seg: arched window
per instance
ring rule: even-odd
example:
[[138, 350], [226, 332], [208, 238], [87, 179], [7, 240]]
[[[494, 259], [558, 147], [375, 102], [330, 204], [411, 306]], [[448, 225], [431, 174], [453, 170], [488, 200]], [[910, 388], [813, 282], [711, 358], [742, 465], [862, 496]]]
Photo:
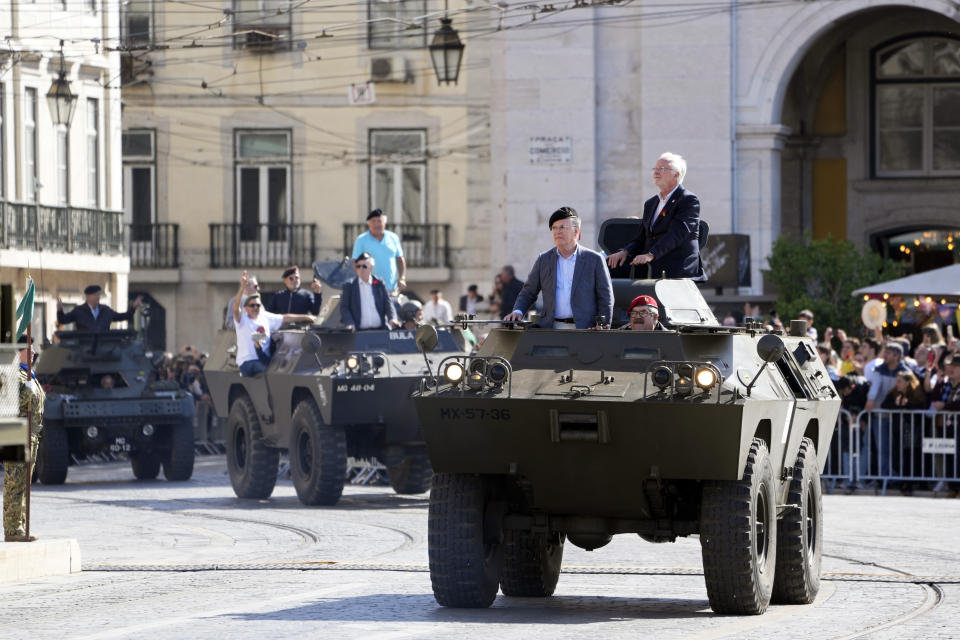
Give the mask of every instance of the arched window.
[[874, 166], [875, 175], [882, 177], [960, 176], [960, 40], [944, 36], [924, 36], [905, 39], [878, 48], [874, 53], [874, 95], [875, 99]]

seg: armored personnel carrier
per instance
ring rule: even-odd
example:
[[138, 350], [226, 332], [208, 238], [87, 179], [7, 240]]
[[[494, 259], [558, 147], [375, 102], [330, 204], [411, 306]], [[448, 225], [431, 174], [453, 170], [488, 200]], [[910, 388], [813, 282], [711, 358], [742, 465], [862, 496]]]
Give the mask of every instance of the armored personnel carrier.
[[27, 445], [28, 425], [26, 419], [18, 417], [19, 411], [19, 367], [18, 346], [10, 344], [2, 344], [0, 348], [0, 462], [11, 461], [22, 462], [27, 460]]
[[[822, 534], [820, 475], [841, 403], [809, 339], [765, 330], [752, 322], [743, 327], [721, 327], [693, 282], [682, 280], [620, 282], [614, 291], [620, 307], [640, 293], [656, 296], [664, 331], [575, 331], [494, 329], [475, 356], [447, 356], [413, 396], [435, 473], [429, 511], [429, 558], [434, 597], [442, 606], [487, 607], [500, 589], [507, 596], [550, 596], [558, 580], [565, 541], [588, 550], [604, 547], [615, 534], [634, 534], [651, 543], [670, 542], [681, 536], [699, 535], [710, 606], [718, 613], [760, 614], [771, 602], [810, 603], [819, 589]], [[427, 353], [435, 342], [431, 327], [421, 328], [416, 340]]]
[[340, 328], [339, 291], [354, 275], [346, 261], [315, 263], [314, 274], [324, 282], [324, 303], [316, 322], [310, 326], [286, 327], [273, 334], [274, 352], [266, 374], [242, 378], [236, 364], [236, 336], [233, 330], [220, 331], [204, 370], [217, 416], [226, 418], [225, 434], [229, 475], [236, 495], [242, 498], [265, 498], [271, 495], [277, 479], [280, 452], [288, 451], [291, 477], [301, 503], [308, 505], [333, 505], [339, 501], [345, 481], [347, 457], [379, 459], [386, 466], [392, 488], [399, 494], [419, 494], [429, 489], [432, 473], [415, 410], [409, 397], [423, 375], [444, 356], [464, 353], [464, 340], [459, 331], [439, 330], [436, 351], [428, 364], [417, 348], [413, 330], [365, 330], [354, 332]]
[[136, 331], [114, 330], [102, 333], [58, 332], [59, 342], [45, 347], [35, 366], [37, 377], [47, 390], [44, 415], [44, 426], [37, 457], [37, 477], [43, 484], [62, 484], [67, 476], [71, 455], [86, 455], [108, 451], [115, 453], [125, 452], [129, 457], [134, 475], [139, 479], [157, 478], [162, 465], [165, 478], [172, 481], [182, 481], [191, 478], [194, 464], [193, 396], [180, 389], [176, 382], [159, 380], [156, 371], [164, 354], [146, 351]]

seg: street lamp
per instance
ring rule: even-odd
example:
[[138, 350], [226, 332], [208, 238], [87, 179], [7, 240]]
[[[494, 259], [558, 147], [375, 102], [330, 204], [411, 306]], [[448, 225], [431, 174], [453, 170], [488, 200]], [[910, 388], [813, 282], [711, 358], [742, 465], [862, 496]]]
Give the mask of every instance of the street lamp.
[[63, 125], [69, 127], [77, 102], [77, 96], [71, 92], [69, 82], [66, 78], [63, 50], [63, 41], [60, 40], [60, 67], [57, 78], [53, 82], [46, 96], [54, 125]]
[[429, 48], [432, 63], [438, 79], [438, 84], [447, 83], [457, 83], [460, 65], [465, 46], [460, 40], [457, 31], [453, 28], [451, 19], [444, 17], [441, 21], [441, 26], [435, 33]]

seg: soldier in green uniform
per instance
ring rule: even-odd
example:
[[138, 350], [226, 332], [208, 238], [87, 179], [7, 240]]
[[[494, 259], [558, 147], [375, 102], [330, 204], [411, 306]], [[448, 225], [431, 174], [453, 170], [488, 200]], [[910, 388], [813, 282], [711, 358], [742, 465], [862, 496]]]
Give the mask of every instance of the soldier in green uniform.
[[27, 344], [27, 338], [22, 336], [20, 356], [19, 417], [31, 417], [30, 451], [29, 462], [5, 462], [4, 467], [3, 510], [4, 540], [8, 542], [25, 542], [33, 540], [26, 535], [26, 492], [37, 450], [42, 423], [45, 394], [32, 371], [28, 377], [27, 363], [33, 354], [31, 346]]

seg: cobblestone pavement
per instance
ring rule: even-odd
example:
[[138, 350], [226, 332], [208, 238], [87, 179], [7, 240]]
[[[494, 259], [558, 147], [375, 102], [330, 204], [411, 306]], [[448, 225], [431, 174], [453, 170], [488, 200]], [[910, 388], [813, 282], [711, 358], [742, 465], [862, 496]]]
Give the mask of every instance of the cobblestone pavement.
[[[546, 599], [498, 597], [490, 610], [448, 610], [435, 604], [426, 567], [426, 496], [397, 496], [387, 487], [349, 487], [336, 508], [306, 508], [299, 504], [289, 481], [280, 481], [271, 500], [243, 501], [234, 498], [222, 457], [199, 459], [193, 480], [184, 483], [134, 482], [128, 466], [117, 464], [72, 468], [66, 486], [33, 488], [33, 533], [45, 537], [74, 537], [80, 541], [84, 573], [0, 587], [0, 638], [291, 638], [316, 637], [382, 639], [395, 638], [618, 638], [960, 638], [960, 500], [862, 496], [825, 496], [824, 582], [818, 600], [810, 606], [772, 606], [763, 617], [714, 616], [708, 605], [697, 538], [653, 546], [633, 536], [619, 536], [607, 547], [589, 553], [568, 545], [556, 596]], [[933, 577], [891, 581], [908, 575]]]

